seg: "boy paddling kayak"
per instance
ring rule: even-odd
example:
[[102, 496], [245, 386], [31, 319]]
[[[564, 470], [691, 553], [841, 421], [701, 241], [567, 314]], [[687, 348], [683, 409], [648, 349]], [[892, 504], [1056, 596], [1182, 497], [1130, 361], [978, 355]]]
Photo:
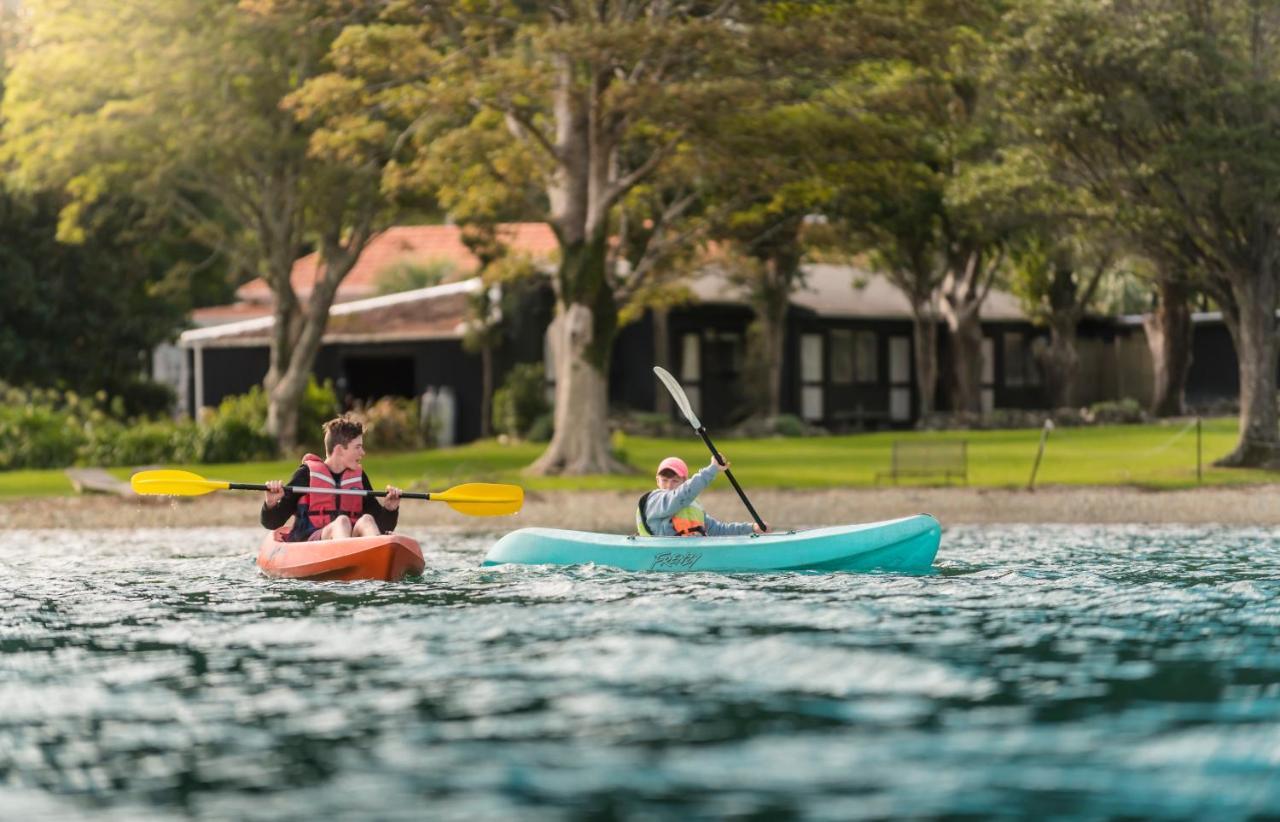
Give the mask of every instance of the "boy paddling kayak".
[[[297, 517], [286, 541], [297, 542], [371, 536], [393, 531], [397, 523], [401, 489], [388, 485], [384, 504], [373, 496], [325, 493], [334, 490], [372, 490], [372, 484], [362, 468], [364, 449], [362, 423], [340, 416], [324, 425], [325, 460], [313, 454], [304, 455], [302, 463], [288, 482], [269, 481], [259, 519], [264, 528], [274, 530], [282, 527], [292, 515]], [[306, 495], [284, 490], [286, 486], [310, 488]]]
[[665, 459], [659, 464], [655, 478], [657, 488], [644, 494], [638, 502], [636, 516], [637, 534], [643, 536], [730, 536], [760, 534], [767, 530], [768, 524], [763, 522], [763, 527], [753, 522], [722, 522], [707, 514], [697, 498], [718, 474], [729, 469], [730, 464], [727, 459], [722, 463], [713, 458], [709, 464], [690, 478], [686, 464], [681, 458], [672, 456]]

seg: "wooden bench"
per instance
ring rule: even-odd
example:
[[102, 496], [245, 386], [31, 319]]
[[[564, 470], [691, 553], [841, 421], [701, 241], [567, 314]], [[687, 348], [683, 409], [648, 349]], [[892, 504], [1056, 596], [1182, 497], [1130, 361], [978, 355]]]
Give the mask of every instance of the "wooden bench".
[[892, 444], [891, 466], [888, 471], [878, 472], [876, 476], [877, 483], [884, 477], [890, 477], [896, 485], [900, 478], [941, 477], [949, 482], [954, 477], [967, 484], [967, 440], [895, 440]]

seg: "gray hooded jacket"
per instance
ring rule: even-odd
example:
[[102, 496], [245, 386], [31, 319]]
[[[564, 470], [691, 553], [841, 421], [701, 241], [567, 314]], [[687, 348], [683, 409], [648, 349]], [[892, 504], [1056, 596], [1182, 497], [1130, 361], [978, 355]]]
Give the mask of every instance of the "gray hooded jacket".
[[[708, 465], [690, 477], [677, 488], [669, 491], [655, 490], [650, 492], [645, 502], [645, 524], [653, 536], [677, 536], [671, 521], [671, 517], [694, 501], [699, 495], [715, 479], [718, 469], [713, 459]], [[708, 536], [751, 535], [754, 531], [752, 522], [721, 522], [706, 513], [705, 523]]]

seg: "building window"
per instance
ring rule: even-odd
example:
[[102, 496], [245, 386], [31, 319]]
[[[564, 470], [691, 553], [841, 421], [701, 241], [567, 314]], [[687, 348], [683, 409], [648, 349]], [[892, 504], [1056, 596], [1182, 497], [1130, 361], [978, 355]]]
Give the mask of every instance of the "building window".
[[864, 330], [834, 329], [829, 334], [831, 365], [831, 383], [838, 385], [847, 385], [855, 383], [879, 383], [877, 336], [874, 331]]
[[981, 350], [982, 361], [981, 366], [980, 405], [982, 413], [989, 413], [993, 411], [995, 406], [995, 394], [994, 390], [995, 374], [995, 340], [989, 336], [983, 336]]
[[1004, 383], [1006, 387], [1017, 388], [1035, 386], [1040, 382], [1038, 369], [1032, 351], [1032, 347], [1024, 334], [1019, 332], [1008, 332], [1003, 335]]
[[818, 421], [824, 418], [824, 399], [822, 382], [823, 376], [823, 336], [818, 334], [806, 334], [801, 336], [801, 415], [808, 421]]
[[890, 336], [888, 342], [889, 380], [890, 385], [889, 406], [891, 420], [897, 422], [909, 421], [911, 417], [911, 342], [908, 336]]
[[861, 383], [879, 383], [878, 356], [878, 342], [876, 332], [867, 330], [855, 332], [854, 345], [855, 381]]

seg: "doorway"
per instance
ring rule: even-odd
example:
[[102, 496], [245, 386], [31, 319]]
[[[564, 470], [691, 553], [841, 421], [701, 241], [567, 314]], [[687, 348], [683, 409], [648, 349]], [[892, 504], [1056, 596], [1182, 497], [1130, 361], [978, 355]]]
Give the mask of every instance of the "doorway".
[[415, 396], [415, 364], [412, 356], [393, 356], [389, 357], [349, 357], [344, 360], [343, 367], [347, 391], [353, 399], [367, 401], [386, 396], [407, 398]]

